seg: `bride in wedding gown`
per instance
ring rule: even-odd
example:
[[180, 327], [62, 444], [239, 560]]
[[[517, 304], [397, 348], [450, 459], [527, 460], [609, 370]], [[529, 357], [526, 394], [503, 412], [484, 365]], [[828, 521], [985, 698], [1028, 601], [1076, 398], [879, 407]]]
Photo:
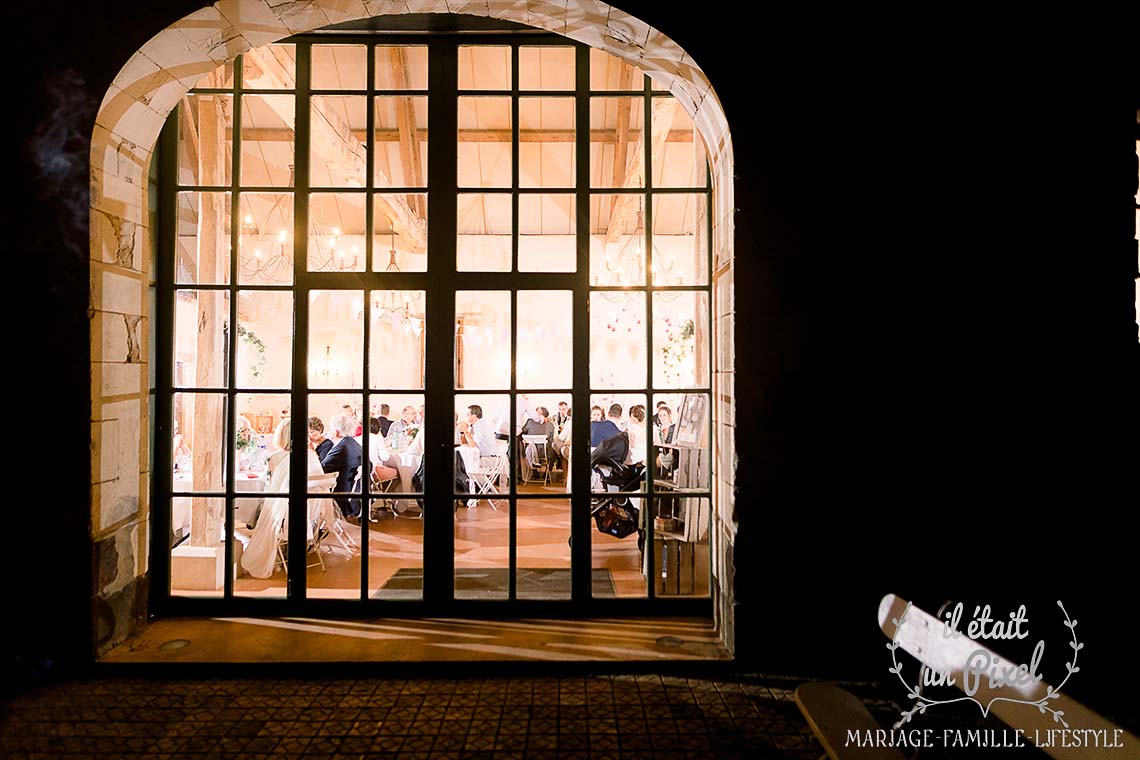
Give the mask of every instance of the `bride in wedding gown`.
[[[285, 538], [288, 530], [288, 509], [289, 501], [287, 497], [280, 496], [266, 498], [248, 544], [244, 549], [241, 560], [242, 568], [253, 577], [268, 578], [273, 574], [277, 557], [277, 546], [279, 538]], [[266, 493], [287, 493], [289, 489], [289, 477], [291, 452], [290, 419], [283, 419], [274, 431], [272, 442], [275, 449], [268, 459], [269, 476]], [[306, 448], [309, 475], [323, 473], [318, 457], [312, 449]]]

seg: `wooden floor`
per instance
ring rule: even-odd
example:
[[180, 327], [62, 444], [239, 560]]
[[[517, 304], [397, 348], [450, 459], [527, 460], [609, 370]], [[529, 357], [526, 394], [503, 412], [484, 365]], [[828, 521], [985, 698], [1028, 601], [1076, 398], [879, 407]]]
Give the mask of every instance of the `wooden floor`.
[[[551, 498], [518, 500], [518, 530], [517, 563], [518, 568], [570, 568], [570, 500], [562, 497], [562, 486], [526, 485], [520, 493], [551, 494]], [[509, 568], [509, 517], [507, 501], [499, 501], [495, 510], [489, 501], [482, 500], [472, 509], [461, 507], [455, 513], [455, 568]], [[423, 569], [423, 520], [413, 516], [396, 518], [386, 511], [369, 526], [368, 552], [369, 556], [368, 597], [373, 597], [400, 569]], [[361, 555], [358, 549], [344, 550], [332, 536], [324, 540], [323, 569], [310, 553], [307, 580], [309, 598], [360, 598]], [[620, 540], [592, 530], [592, 568], [608, 570], [613, 583], [613, 594], [619, 597], [646, 597], [646, 580], [642, 574], [636, 534]], [[257, 597], [284, 597], [286, 592], [286, 573], [280, 565], [272, 576], [263, 580], [241, 573], [235, 578], [234, 595]], [[350, 539], [360, 546], [362, 528], [341, 522]], [[175, 586], [171, 594], [190, 596], [220, 596], [222, 592], [182, 591]], [[500, 592], [506, 598], [505, 584]], [[407, 514], [417, 514], [413, 507]]]

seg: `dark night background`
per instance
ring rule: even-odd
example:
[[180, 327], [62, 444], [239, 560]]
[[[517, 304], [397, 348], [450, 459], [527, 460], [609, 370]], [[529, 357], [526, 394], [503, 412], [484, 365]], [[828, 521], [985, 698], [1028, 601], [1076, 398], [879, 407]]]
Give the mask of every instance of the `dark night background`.
[[[737, 648], [741, 666], [766, 672], [882, 678], [890, 661], [874, 619], [879, 598], [892, 591], [933, 610], [947, 598], [987, 601], [1002, 611], [1027, 603], [1034, 636], [1062, 633], [1054, 599], [1064, 600], [1088, 646], [1068, 693], [1121, 719], [1135, 675], [1139, 371], [1133, 298], [1137, 44], [1134, 17], [1023, 19], [873, 16], [750, 6], [749, 19], [723, 18], [704, 5], [626, 0], [618, 6], [659, 28], [683, 46], [707, 73], [727, 111], [736, 156], [737, 493]], [[89, 351], [88, 345], [87, 146], [97, 105], [119, 68], [151, 35], [200, 6], [193, 2], [89, 2], [17, 10], [6, 118], [16, 122], [5, 229], [10, 258], [30, 270], [8, 297], [16, 386], [8, 411], [14, 458], [27, 477], [7, 508], [41, 533], [33, 543], [24, 529], [8, 541], [28, 556], [7, 567], [18, 590], [5, 666], [63, 669], [88, 657], [90, 572], [88, 529]]]

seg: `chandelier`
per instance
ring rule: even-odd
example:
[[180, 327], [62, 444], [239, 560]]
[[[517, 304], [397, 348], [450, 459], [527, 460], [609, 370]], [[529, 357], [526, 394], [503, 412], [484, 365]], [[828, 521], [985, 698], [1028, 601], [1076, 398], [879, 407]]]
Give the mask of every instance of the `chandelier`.
[[[419, 311], [419, 305], [423, 294], [419, 291], [387, 290], [378, 293], [373, 303], [374, 313], [377, 319], [387, 321], [395, 328], [402, 328], [406, 335], [413, 333], [418, 337], [423, 330], [423, 315]], [[401, 272], [397, 262], [397, 251], [394, 244], [394, 231], [390, 238], [389, 262], [384, 272]]]
[[[593, 283], [594, 287], [634, 288], [643, 286], [645, 281], [645, 238], [644, 213], [639, 198], [634, 231], [619, 248], [616, 259], [611, 257], [607, 251], [604, 257], [602, 274], [595, 274]], [[675, 269], [675, 257], [671, 254], [665, 257], [654, 244], [651, 250], [652, 284], [655, 288], [683, 285], [683, 272]], [[624, 291], [600, 291], [600, 296], [613, 303], [632, 303], [640, 297], [635, 292]], [[678, 297], [677, 293], [659, 292], [654, 294], [657, 300], [671, 301]]]

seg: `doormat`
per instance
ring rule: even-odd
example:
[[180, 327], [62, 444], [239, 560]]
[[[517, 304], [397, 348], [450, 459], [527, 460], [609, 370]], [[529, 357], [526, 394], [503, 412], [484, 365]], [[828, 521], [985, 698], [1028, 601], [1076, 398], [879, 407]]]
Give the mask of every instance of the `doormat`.
[[[538, 598], [569, 598], [571, 591], [571, 572], [569, 568], [518, 568], [517, 593], [519, 597]], [[455, 573], [455, 591], [457, 597], [469, 598], [482, 596], [493, 597], [505, 597], [508, 588], [509, 568], [456, 568]], [[421, 568], [400, 568], [371, 597], [378, 599], [422, 599], [423, 573]], [[591, 588], [594, 597], [616, 597], [616, 592], [610, 571], [604, 567], [591, 570]]]

